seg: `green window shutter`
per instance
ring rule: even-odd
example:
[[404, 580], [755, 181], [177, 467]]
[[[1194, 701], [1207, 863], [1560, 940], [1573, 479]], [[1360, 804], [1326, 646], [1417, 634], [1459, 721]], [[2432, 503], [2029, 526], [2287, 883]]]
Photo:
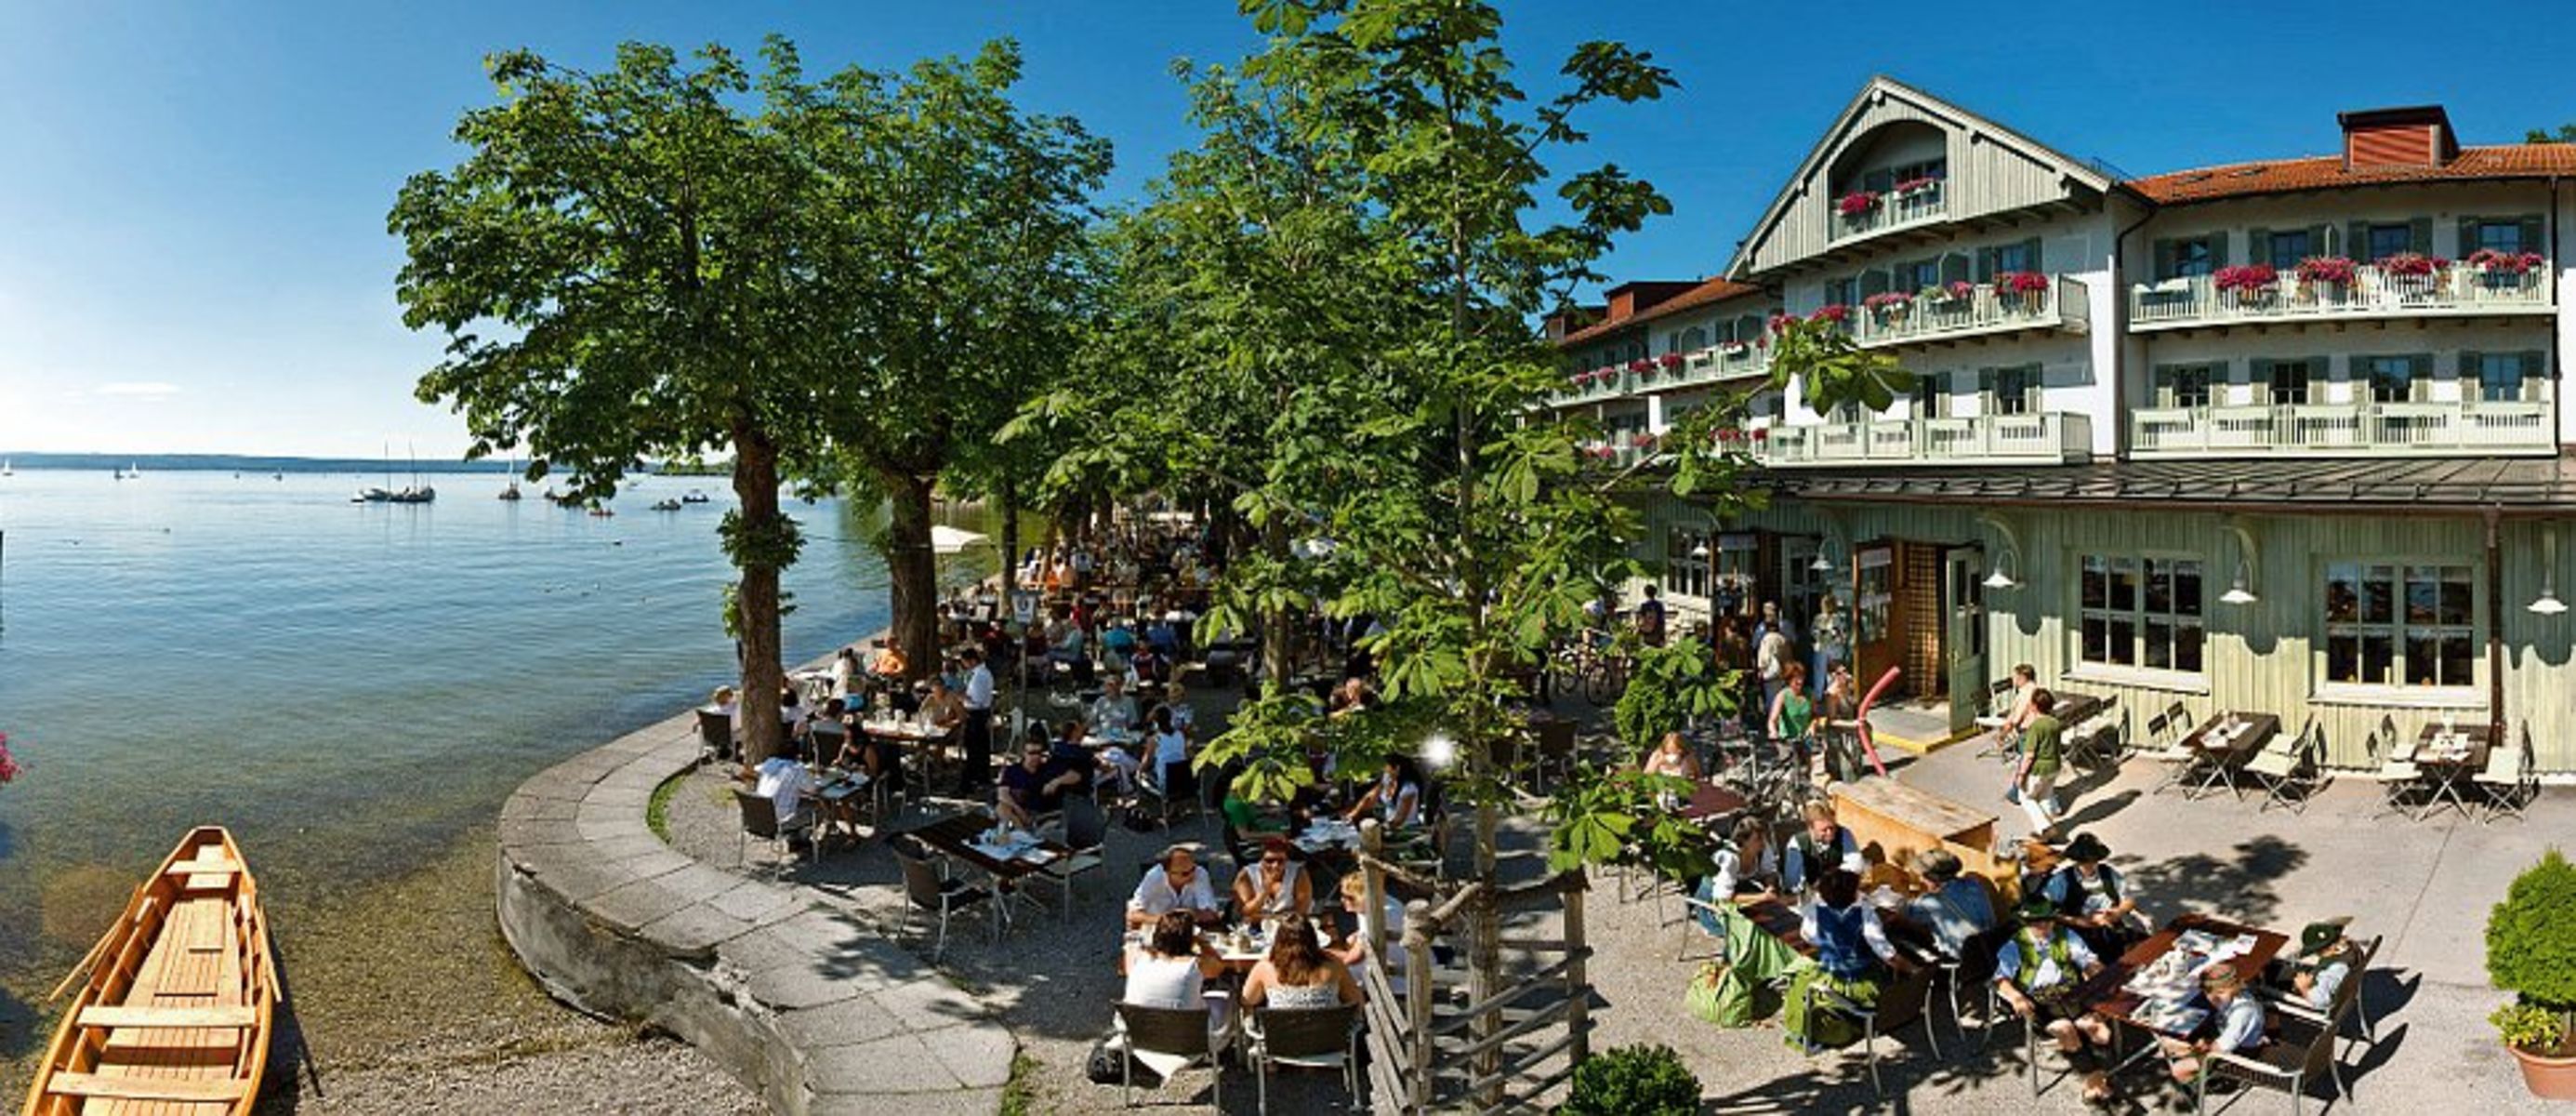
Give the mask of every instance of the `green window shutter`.
[[2277, 263], [2272, 258], [2271, 229], [2256, 226], [2248, 231], [2249, 244], [2248, 263], [2267, 265]]
[[1982, 399], [1981, 406], [1987, 413], [1991, 413], [1990, 404], [1996, 390], [1997, 382], [1997, 369], [1993, 367], [1982, 367], [1977, 370], [1978, 384], [1978, 392]]
[[[2330, 226], [2323, 224], [2308, 227], [2308, 241], [2306, 249], [2310, 256], [2329, 254], [2327, 244], [2330, 233]], [[2291, 267], [2301, 261], [2287, 261], [2277, 266]]]
[[2408, 399], [2422, 402], [2430, 398], [2433, 373], [2433, 356], [2428, 353], [2408, 355], [2409, 370]]
[[2273, 366], [2276, 362], [2269, 358], [2254, 358], [2248, 361], [2249, 373], [2249, 382], [2253, 389], [2253, 400], [2259, 404], [2269, 404], [2271, 400], [2271, 386]]
[[2464, 399], [2474, 401], [2482, 398], [2482, 384], [2480, 370], [2482, 354], [2475, 350], [2462, 350], [2458, 357], [2458, 377], [2461, 382], [2461, 392]]
[[2536, 215], [2528, 215], [2519, 219], [2520, 235], [2523, 251], [2549, 253], [2544, 244], [2545, 226], [2543, 218]]
[[2536, 398], [2542, 381], [2547, 378], [2547, 354], [2538, 350], [2527, 350], [2519, 353], [2520, 384], [2515, 396], [2516, 400], [2529, 401]]
[[2036, 236], [2024, 241], [2026, 265], [2030, 272], [2043, 274], [2047, 273], [2042, 250], [2042, 240]]
[[2432, 236], [2433, 220], [2428, 217], [2418, 217], [2409, 222], [2411, 251], [2430, 256], [2433, 252]]
[[1873, 269], [1862, 273], [1859, 280], [1859, 295], [1864, 299], [1873, 295], [1888, 292], [1891, 288], [1890, 273], [1883, 269]]
[[2160, 238], [2153, 241], [2151, 262], [2153, 278], [2160, 281], [2174, 277], [2176, 269], [2176, 257], [2175, 242], [2169, 238]]
[[1968, 281], [1972, 272], [1971, 258], [1966, 253], [1952, 252], [1944, 255], [1940, 258], [1940, 279], [1943, 284]]
[[2458, 237], [2454, 254], [2455, 258], [2464, 258], [2478, 249], [2478, 234], [2482, 218], [2464, 216], [2458, 219]]
[[1976, 250], [1975, 271], [1975, 281], [1982, 283], [1991, 281], [1995, 273], [1995, 251], [1991, 248], [1980, 248]]
[[2364, 263], [2371, 262], [2364, 259], [2369, 243], [2369, 223], [2364, 221], [2353, 221], [2348, 223], [2346, 241], [2338, 254]]

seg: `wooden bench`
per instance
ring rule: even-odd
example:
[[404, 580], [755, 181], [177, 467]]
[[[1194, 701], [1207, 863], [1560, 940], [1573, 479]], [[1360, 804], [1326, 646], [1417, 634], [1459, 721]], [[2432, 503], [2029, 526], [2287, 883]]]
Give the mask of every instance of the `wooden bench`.
[[47, 1095], [104, 1098], [135, 1101], [167, 1101], [201, 1103], [227, 1103], [237, 1101], [249, 1092], [250, 1082], [238, 1079], [149, 1078], [62, 1072], [54, 1074], [46, 1084]]
[[79, 1027], [91, 1029], [136, 1028], [141, 1029], [245, 1029], [257, 1025], [257, 1010], [248, 1006], [173, 1007], [168, 1006], [95, 1006], [81, 1010], [77, 1018]]

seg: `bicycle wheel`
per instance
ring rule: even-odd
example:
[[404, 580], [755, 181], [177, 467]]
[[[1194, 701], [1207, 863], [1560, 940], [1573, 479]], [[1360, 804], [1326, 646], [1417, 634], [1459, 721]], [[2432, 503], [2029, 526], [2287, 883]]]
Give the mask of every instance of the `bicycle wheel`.
[[1581, 682], [1582, 693], [1587, 702], [1595, 708], [1613, 704], [1624, 690], [1622, 674], [1613, 662], [1597, 659], [1583, 674]]

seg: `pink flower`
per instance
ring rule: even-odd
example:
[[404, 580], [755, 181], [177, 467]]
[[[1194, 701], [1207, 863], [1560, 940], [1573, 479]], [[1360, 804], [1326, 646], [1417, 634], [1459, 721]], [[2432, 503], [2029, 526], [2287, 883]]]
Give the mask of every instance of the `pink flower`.
[[2521, 274], [2540, 267], [2544, 262], [2542, 255], [2536, 252], [2509, 253], [2491, 249], [2480, 249], [2471, 254], [2465, 262], [2471, 266], [2502, 274]]
[[2248, 294], [2271, 289], [2278, 279], [2277, 270], [2266, 263], [2224, 267], [2214, 275], [2214, 285], [2218, 290]]
[[1684, 362], [1684, 357], [1678, 353], [1667, 353], [1657, 358], [1656, 363], [1661, 367], [1667, 370], [1680, 367]]
[[1913, 300], [1913, 295], [1904, 292], [1890, 291], [1871, 295], [1863, 300], [1863, 306], [1873, 311], [1881, 311], [1908, 306]]
[[1838, 212], [1846, 218], [1858, 218], [1866, 215], [1876, 208], [1881, 196], [1876, 192], [1864, 190], [1845, 195], [1837, 201]]
[[1925, 175], [1912, 178], [1895, 183], [1893, 191], [1900, 196], [1910, 195], [1937, 187], [1941, 180], [1937, 177]]
[[2425, 276], [2434, 273], [2435, 262], [2422, 254], [2411, 252], [2401, 252], [2380, 259], [2377, 266], [2389, 274], [2407, 276]]
[[1654, 435], [1647, 433], [1638, 433], [1632, 437], [1631, 442], [1632, 447], [1641, 449], [1651, 447], [1656, 440]]
[[2350, 258], [2338, 256], [2321, 256], [2303, 259], [2297, 266], [2296, 273], [2302, 281], [2348, 284], [2355, 280], [2356, 266]]
[[2023, 271], [1997, 273], [1993, 282], [1994, 289], [2000, 293], [2033, 294], [2045, 292], [2050, 285], [2048, 277], [2042, 273]]
[[1768, 333], [1774, 335], [1784, 332], [1788, 324], [1794, 320], [1793, 316], [1786, 313], [1774, 313], [1768, 320]]
[[1628, 371], [1635, 373], [1643, 373], [1651, 370], [1654, 366], [1652, 362], [1641, 358], [1629, 361], [1626, 367]]
[[1809, 316], [1808, 320], [1840, 324], [1846, 321], [1850, 315], [1850, 306], [1837, 303], [1822, 307]]

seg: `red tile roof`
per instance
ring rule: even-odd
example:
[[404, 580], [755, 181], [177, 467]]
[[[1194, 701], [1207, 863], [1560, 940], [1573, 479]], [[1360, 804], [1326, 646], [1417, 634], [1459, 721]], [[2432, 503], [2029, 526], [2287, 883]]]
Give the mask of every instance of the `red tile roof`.
[[2539, 178], [2561, 175], [2576, 177], [2576, 143], [2544, 143], [2461, 148], [2458, 158], [2439, 166], [2369, 166], [2346, 170], [2341, 156], [2319, 156], [2251, 162], [2176, 172], [2130, 180], [2124, 184], [2158, 204], [2172, 204], [2341, 187], [2412, 182]]
[[1664, 300], [1628, 317], [1598, 322], [1568, 334], [1557, 342], [1559, 347], [1569, 347], [1596, 339], [1634, 325], [1654, 320], [1687, 310], [1739, 297], [1762, 293], [1760, 288], [1723, 279], [1709, 279], [1685, 292]]

